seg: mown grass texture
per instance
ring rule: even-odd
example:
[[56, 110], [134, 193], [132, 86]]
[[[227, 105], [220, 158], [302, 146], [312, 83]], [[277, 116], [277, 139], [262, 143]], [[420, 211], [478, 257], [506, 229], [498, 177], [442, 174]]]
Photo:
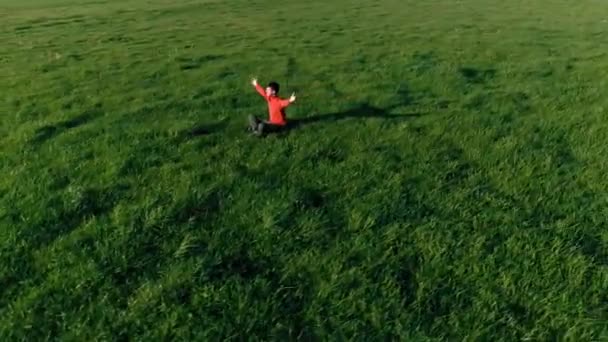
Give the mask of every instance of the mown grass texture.
[[[2, 340], [240, 339], [307, 340], [602, 340], [608, 338], [607, 122], [608, 4], [597, 0], [487, 1], [476, 0], [252, 1], [79, 1], [5, 0], [0, 3], [0, 153], [0, 336]], [[260, 139], [249, 136], [244, 129], [248, 114], [266, 115], [265, 105], [248, 83], [252, 76], [281, 82], [284, 95], [296, 90], [299, 102], [288, 110], [289, 117], [303, 122], [296, 130]]]

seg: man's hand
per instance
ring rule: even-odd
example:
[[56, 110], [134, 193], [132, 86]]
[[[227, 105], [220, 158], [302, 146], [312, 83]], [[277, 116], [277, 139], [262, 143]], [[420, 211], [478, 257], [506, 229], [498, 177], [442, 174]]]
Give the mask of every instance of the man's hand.
[[251, 82], [251, 83], [254, 87], [258, 85], [258, 82], [256, 78], [253, 78]]
[[291, 97], [289, 98], [289, 102], [292, 103], [296, 101], [296, 97], [295, 93], [292, 93]]

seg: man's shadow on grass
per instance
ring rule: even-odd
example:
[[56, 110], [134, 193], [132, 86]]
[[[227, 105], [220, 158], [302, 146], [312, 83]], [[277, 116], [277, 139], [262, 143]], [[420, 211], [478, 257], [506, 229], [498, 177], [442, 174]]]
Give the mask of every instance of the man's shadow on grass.
[[[424, 115], [420, 113], [410, 113], [392, 114], [391, 112], [400, 105], [397, 105], [385, 108], [381, 108], [370, 105], [366, 102], [350, 109], [344, 111], [325, 114], [319, 114], [306, 117], [296, 118], [289, 118], [287, 127], [281, 129], [279, 133], [284, 133], [308, 125], [318, 123], [334, 123], [342, 120], [353, 119], [371, 119], [392, 120], [396, 121], [403, 120], [409, 120]], [[180, 139], [184, 139], [188, 140], [194, 138], [213, 134], [225, 129], [228, 124], [227, 120], [214, 123], [198, 125], [187, 130], [181, 132]]]
[[391, 114], [392, 110], [399, 106], [393, 106], [386, 108], [381, 108], [373, 106], [367, 103], [365, 103], [344, 111], [325, 114], [320, 114], [307, 117], [289, 119], [288, 130], [295, 129], [306, 125], [323, 122], [328, 123], [349, 119], [371, 119], [394, 120], [407, 120], [422, 116], [422, 113], [409, 113]]

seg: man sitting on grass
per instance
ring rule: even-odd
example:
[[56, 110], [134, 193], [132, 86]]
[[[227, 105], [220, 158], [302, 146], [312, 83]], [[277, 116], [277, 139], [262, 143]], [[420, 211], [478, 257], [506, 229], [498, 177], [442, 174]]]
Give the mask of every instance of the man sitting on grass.
[[268, 105], [269, 119], [266, 121], [260, 120], [257, 116], [250, 115], [249, 120], [249, 129], [256, 135], [261, 136], [266, 133], [277, 132], [286, 128], [287, 124], [285, 112], [285, 108], [296, 101], [295, 93], [288, 99], [282, 99], [278, 97], [279, 85], [277, 82], [270, 82], [265, 89], [257, 83], [257, 79], [253, 79], [252, 84], [260, 95], [265, 99]]

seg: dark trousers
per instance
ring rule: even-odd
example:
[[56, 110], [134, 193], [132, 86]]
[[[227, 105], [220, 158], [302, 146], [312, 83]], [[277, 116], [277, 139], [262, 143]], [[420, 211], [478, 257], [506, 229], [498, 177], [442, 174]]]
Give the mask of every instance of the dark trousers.
[[254, 134], [258, 135], [262, 135], [264, 134], [280, 132], [286, 128], [286, 126], [276, 125], [260, 119], [253, 115], [249, 115], [249, 128]]

